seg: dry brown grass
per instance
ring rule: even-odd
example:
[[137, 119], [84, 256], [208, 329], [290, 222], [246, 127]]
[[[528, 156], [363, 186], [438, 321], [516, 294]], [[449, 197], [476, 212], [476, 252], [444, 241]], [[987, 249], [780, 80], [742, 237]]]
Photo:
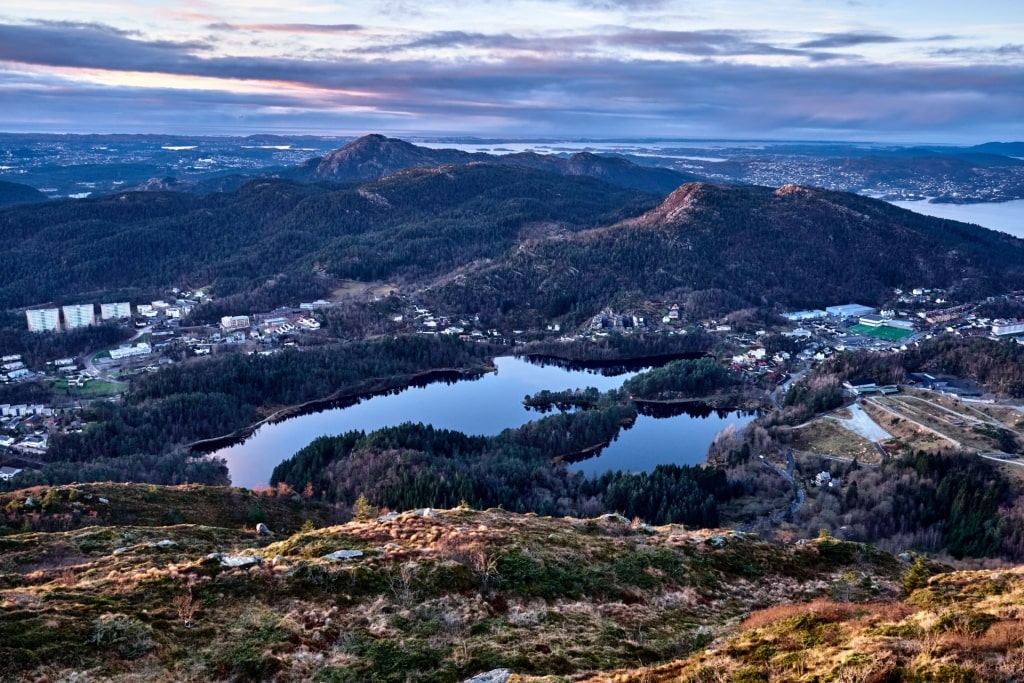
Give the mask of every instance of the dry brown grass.
[[792, 431], [793, 447], [798, 450], [852, 459], [856, 458], [862, 463], [876, 463], [880, 461], [880, 455], [868, 440], [827, 418], [822, 418]]

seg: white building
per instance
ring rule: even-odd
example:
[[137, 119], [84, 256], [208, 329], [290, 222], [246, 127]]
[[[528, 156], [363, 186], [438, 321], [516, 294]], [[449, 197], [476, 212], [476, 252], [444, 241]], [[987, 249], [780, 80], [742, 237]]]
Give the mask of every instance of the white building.
[[9, 481], [23, 470], [6, 466], [0, 468], [0, 480]]
[[827, 307], [826, 312], [829, 316], [840, 317], [844, 318], [853, 317], [857, 318], [875, 313], [876, 309], [866, 306], [852, 303], [850, 304]]
[[784, 318], [792, 322], [820, 319], [827, 317], [826, 311], [819, 309], [815, 309], [811, 310], [808, 310], [792, 312], [783, 314]]
[[89, 304], [71, 305], [62, 307], [66, 330], [70, 330], [78, 328], [91, 326], [95, 324], [95, 311], [94, 304]]
[[1010, 335], [1024, 333], [1024, 321], [1017, 321], [1001, 320], [992, 325], [992, 333], [998, 336]]
[[226, 332], [233, 330], [245, 329], [251, 327], [249, 317], [244, 315], [242, 316], [225, 316], [221, 318], [221, 327]]
[[28, 329], [33, 332], [60, 331], [60, 316], [59, 309], [55, 308], [26, 310]]
[[872, 327], [879, 327], [886, 324], [888, 321], [880, 315], [872, 314], [860, 316], [859, 320], [860, 324]]
[[101, 319], [103, 320], [131, 318], [131, 307], [129, 302], [120, 302], [118, 303], [101, 303]]
[[108, 351], [112, 360], [117, 360], [149, 354], [152, 350], [148, 343], [141, 342], [133, 346], [127, 345]]

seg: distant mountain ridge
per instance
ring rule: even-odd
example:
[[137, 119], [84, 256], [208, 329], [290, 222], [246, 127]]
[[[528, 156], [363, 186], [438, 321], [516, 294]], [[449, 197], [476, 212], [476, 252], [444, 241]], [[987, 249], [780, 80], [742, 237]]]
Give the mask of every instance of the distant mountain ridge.
[[4, 181], [0, 181], [0, 208], [22, 204], [36, 203], [46, 201], [47, 197], [39, 191], [27, 185]]
[[454, 149], [436, 149], [418, 146], [403, 140], [376, 134], [361, 137], [322, 157], [316, 157], [281, 175], [287, 178], [304, 182], [321, 181], [340, 182], [380, 178], [402, 170], [455, 164], [484, 163], [522, 167], [545, 171], [566, 176], [586, 176], [595, 177], [616, 185], [649, 192], [667, 194], [683, 183], [698, 180], [697, 176], [664, 168], [641, 166], [621, 157], [600, 155], [587, 152], [576, 153], [566, 158], [529, 152], [500, 155], [467, 152]]

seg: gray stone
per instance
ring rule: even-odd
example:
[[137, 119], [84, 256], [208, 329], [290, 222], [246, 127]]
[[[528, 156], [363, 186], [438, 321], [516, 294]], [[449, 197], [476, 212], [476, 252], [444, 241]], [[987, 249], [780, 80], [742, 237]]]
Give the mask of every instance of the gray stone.
[[413, 512], [414, 515], [430, 518], [436, 517], [436, 513], [433, 509], [428, 507], [429, 508], [424, 508], [418, 509]]
[[606, 521], [612, 521], [624, 524], [630, 524], [631, 520], [620, 514], [616, 513], [609, 513], [600, 516], [598, 519]]
[[714, 535], [708, 538], [707, 543], [714, 547], [719, 548], [724, 547], [727, 543], [726, 539], [722, 536], [718, 535]]
[[490, 671], [479, 674], [463, 682], [465, 683], [506, 683], [512, 675], [509, 669], [495, 669]]
[[363, 552], [360, 550], [341, 550], [322, 556], [322, 559], [336, 561], [361, 557], [363, 556]]
[[168, 539], [164, 539], [156, 543], [155, 546], [162, 548], [167, 548], [172, 547], [178, 544], [173, 540]]
[[274, 533], [267, 527], [267, 524], [261, 522], [256, 525], [256, 531], [257, 535], [262, 536], [270, 536]]
[[392, 511], [388, 513], [377, 518], [377, 522], [387, 522], [397, 519], [400, 513]]
[[912, 562], [913, 558], [909, 553], [903, 552], [898, 555], [898, 559], [902, 561], [907, 563]]
[[211, 553], [205, 557], [205, 559], [218, 561], [221, 567], [230, 568], [247, 568], [262, 565], [264, 558], [257, 556], [229, 555], [218, 553]]

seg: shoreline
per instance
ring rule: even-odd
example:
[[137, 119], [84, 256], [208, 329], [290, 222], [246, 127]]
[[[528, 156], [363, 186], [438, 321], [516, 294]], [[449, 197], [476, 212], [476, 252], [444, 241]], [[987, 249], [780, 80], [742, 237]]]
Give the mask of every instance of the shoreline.
[[464, 369], [450, 368], [440, 368], [422, 371], [409, 375], [401, 376], [403, 381], [392, 383], [395, 378], [376, 378], [366, 381], [358, 388], [351, 387], [340, 389], [325, 397], [294, 405], [281, 407], [256, 422], [228, 434], [202, 439], [182, 445], [182, 449], [208, 456], [218, 450], [243, 442], [255, 433], [260, 427], [318, 411], [353, 405], [362, 400], [424, 384], [445, 380], [458, 381], [482, 376], [496, 371], [496, 366], [489, 364]]

